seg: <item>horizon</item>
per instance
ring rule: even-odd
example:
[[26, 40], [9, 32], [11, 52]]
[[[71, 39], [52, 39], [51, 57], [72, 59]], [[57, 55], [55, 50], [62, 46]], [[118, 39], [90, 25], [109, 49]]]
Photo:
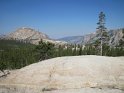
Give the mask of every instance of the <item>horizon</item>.
[[93, 0], [95, 1], [89, 0], [10, 0], [0, 0], [0, 9], [1, 13], [0, 18], [1, 21], [0, 26], [0, 34], [4, 34], [12, 32], [21, 27], [28, 27], [37, 30], [46, 34], [51, 38], [57, 39], [60, 38], [70, 36], [81, 36], [87, 34], [92, 33], [96, 31], [99, 13], [102, 11], [105, 13], [106, 17], [106, 22], [105, 26], [106, 26], [108, 30], [113, 29], [115, 29], [124, 28], [124, 17], [123, 19], [124, 14], [123, 12], [124, 8], [123, 3], [124, 5], [124, 0], [111, 0], [107, 1], [103, 0]]

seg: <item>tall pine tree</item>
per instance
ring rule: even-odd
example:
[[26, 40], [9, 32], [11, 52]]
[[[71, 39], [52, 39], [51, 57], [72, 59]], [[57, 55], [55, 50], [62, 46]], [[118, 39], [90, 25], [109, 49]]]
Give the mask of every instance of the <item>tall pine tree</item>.
[[[100, 12], [99, 16], [99, 20], [97, 24], [98, 26], [97, 30], [98, 29], [97, 33], [100, 43], [100, 54], [102, 57], [103, 53], [103, 43], [105, 45], [107, 45], [109, 38], [109, 36], [107, 34], [107, 28], [105, 26], [105, 14], [102, 12]], [[105, 47], [107, 46], [104, 46], [104, 48]], [[107, 48], [105, 48], [105, 49], [106, 49]]]

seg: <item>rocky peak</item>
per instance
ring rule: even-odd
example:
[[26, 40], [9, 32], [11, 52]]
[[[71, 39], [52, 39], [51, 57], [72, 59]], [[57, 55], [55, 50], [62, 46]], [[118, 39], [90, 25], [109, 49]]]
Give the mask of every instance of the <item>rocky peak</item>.
[[41, 32], [35, 30], [35, 29], [24, 27], [17, 29], [16, 31], [9, 34], [9, 38], [10, 37], [17, 40], [22, 40], [26, 42], [29, 42], [33, 44], [38, 44], [38, 42], [42, 39], [50, 39], [47, 35]]
[[31, 39], [49, 39], [49, 37], [45, 34], [41, 32], [35, 30], [35, 29], [23, 27], [16, 30], [16, 31], [9, 34], [10, 37], [17, 39], [24, 39], [22, 40], [30, 38]]
[[61, 45], [62, 43], [62, 45], [66, 43], [67, 42], [62, 41], [64, 42], [60, 41], [56, 41], [52, 39], [49, 38], [49, 36], [41, 32], [35, 30], [35, 29], [24, 27], [17, 29], [16, 31], [9, 34], [8, 37], [13, 38], [11, 39], [22, 40], [25, 42], [29, 42], [33, 44], [38, 44], [41, 39], [45, 42], [50, 42], [55, 44], [56, 45]]

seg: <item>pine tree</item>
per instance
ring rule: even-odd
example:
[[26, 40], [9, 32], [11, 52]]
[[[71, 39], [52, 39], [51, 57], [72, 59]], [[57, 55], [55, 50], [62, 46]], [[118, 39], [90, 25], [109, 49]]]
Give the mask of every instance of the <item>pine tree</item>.
[[82, 45], [80, 45], [79, 48], [79, 55], [82, 55]]
[[99, 22], [97, 23], [98, 25], [98, 29], [97, 27], [98, 31], [98, 34], [100, 42], [100, 54], [102, 57], [103, 53], [103, 43], [104, 45], [108, 43], [106, 42], [110, 39], [109, 38], [106, 31], [105, 22], [105, 14], [102, 12], [100, 12], [99, 17]]
[[42, 40], [38, 43], [40, 44], [36, 46], [36, 50], [38, 55], [35, 56], [39, 56], [39, 59], [40, 61], [43, 60], [53, 57], [54, 55], [53, 56], [54, 50], [54, 44], [47, 42], [43, 42]]

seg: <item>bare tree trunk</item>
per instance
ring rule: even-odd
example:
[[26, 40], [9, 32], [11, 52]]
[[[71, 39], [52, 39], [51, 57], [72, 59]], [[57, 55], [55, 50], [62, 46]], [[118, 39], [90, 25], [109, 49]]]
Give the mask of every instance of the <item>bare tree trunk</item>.
[[101, 57], [103, 53], [103, 45], [102, 36], [101, 39], [101, 55], [100, 53]]

